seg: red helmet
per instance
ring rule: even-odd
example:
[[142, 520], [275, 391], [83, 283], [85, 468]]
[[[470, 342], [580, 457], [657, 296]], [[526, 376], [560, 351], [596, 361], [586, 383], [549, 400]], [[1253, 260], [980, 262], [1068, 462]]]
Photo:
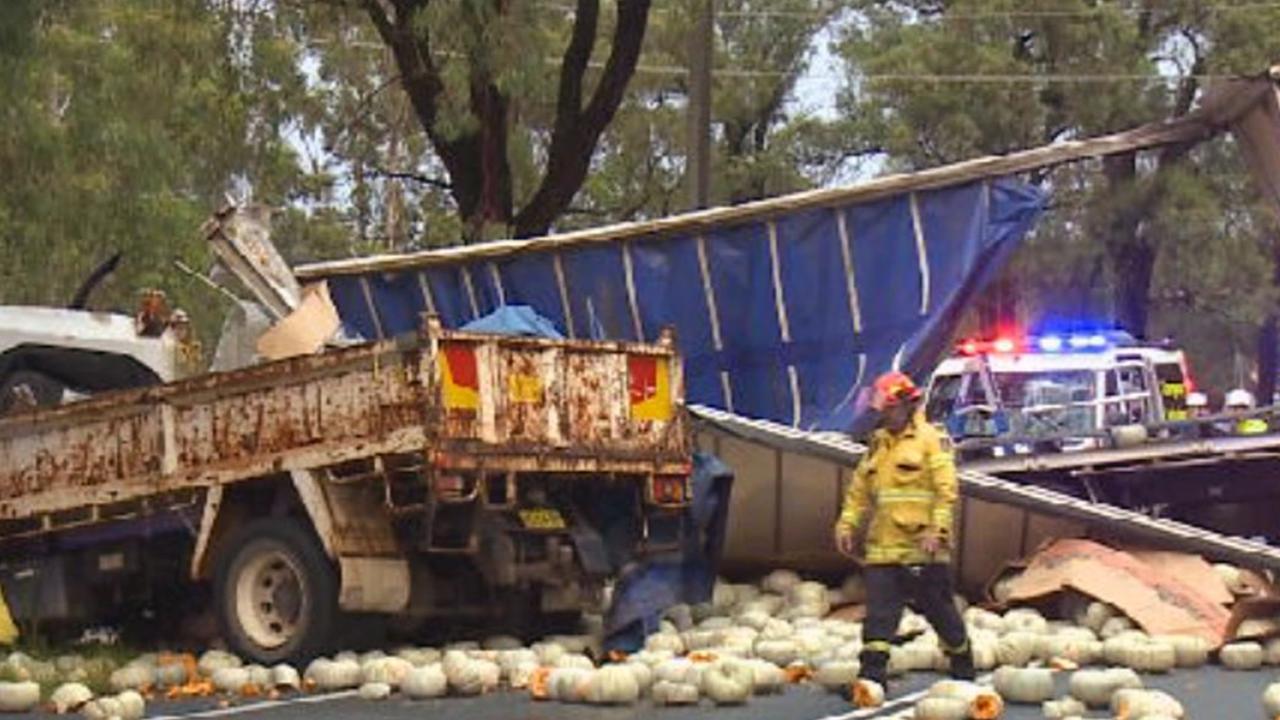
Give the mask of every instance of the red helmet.
[[909, 376], [901, 372], [892, 371], [882, 375], [876, 379], [874, 386], [873, 407], [878, 410], [883, 410], [889, 407], [896, 405], [905, 400], [918, 400], [922, 394], [920, 390]]

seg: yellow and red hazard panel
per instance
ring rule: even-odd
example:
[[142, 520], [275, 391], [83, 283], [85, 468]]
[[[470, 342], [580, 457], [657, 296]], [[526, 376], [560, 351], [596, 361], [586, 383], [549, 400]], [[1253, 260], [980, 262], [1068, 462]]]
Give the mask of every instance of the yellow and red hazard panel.
[[631, 418], [635, 420], [660, 421], [669, 421], [673, 415], [669, 361], [668, 357], [653, 355], [628, 355], [628, 376]]
[[470, 343], [453, 342], [441, 344], [437, 358], [441, 380], [442, 400], [445, 408], [449, 410], [477, 410], [479, 406], [479, 385], [475, 345]]

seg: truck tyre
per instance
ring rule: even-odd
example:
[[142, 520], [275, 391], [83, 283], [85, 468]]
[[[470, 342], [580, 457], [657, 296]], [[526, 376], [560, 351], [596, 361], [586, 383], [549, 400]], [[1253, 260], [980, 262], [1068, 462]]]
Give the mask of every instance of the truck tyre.
[[29, 398], [35, 401], [37, 407], [49, 407], [59, 404], [62, 400], [64, 389], [60, 383], [41, 373], [25, 370], [18, 370], [0, 379], [0, 414], [6, 414], [18, 404], [17, 393], [19, 387], [25, 386], [24, 394], [30, 393]]
[[215, 572], [215, 595], [221, 632], [231, 648], [241, 656], [261, 664], [272, 664], [285, 661], [305, 661], [330, 649], [338, 619], [338, 580], [336, 571], [309, 530], [295, 521], [284, 518], [263, 518], [248, 523], [231, 534], [219, 550]]

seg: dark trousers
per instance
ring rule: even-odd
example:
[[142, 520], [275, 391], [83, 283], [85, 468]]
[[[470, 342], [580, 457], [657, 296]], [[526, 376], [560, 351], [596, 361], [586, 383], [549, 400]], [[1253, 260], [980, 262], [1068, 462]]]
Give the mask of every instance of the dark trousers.
[[885, 681], [889, 650], [896, 637], [903, 610], [908, 604], [924, 615], [939, 637], [945, 651], [951, 660], [952, 674], [958, 676], [972, 676], [972, 661], [965, 625], [953, 599], [953, 587], [948, 564], [923, 564], [919, 565], [866, 565], [863, 570], [867, 601], [867, 612], [863, 625], [862, 677], [882, 683]]

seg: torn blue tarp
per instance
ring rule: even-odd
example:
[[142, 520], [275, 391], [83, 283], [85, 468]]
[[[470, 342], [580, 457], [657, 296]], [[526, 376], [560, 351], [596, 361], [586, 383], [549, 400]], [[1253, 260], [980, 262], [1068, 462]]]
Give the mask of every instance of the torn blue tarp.
[[662, 612], [679, 603], [697, 604], [710, 601], [723, 550], [733, 478], [730, 468], [713, 455], [695, 451], [691, 479], [691, 502], [683, 517], [681, 552], [676, 556], [657, 558], [630, 565], [616, 580], [612, 601], [604, 619], [604, 649], [634, 652], [642, 646], [646, 636], [657, 630]]
[[461, 329], [472, 332], [558, 339], [564, 338], [552, 321], [540, 315], [532, 308], [526, 305], [507, 305], [498, 308], [487, 315], [463, 325]]
[[782, 200], [761, 202], [761, 209], [715, 220], [673, 218], [669, 225], [621, 226], [594, 231], [586, 241], [564, 236], [419, 253], [411, 257], [387, 257], [313, 265], [297, 271], [307, 280], [325, 279], [344, 323], [369, 338], [386, 337], [416, 329], [422, 311], [437, 313], [447, 327], [459, 327], [506, 304], [528, 304], [571, 337], [655, 341], [663, 326], [674, 326], [684, 361], [688, 401], [807, 429], [846, 430], [860, 413], [858, 393], [879, 373], [896, 366], [923, 379], [948, 346], [952, 328], [974, 294], [1001, 265], [1042, 212], [1044, 196], [1037, 188], [1011, 180], [987, 180], [793, 209]]

